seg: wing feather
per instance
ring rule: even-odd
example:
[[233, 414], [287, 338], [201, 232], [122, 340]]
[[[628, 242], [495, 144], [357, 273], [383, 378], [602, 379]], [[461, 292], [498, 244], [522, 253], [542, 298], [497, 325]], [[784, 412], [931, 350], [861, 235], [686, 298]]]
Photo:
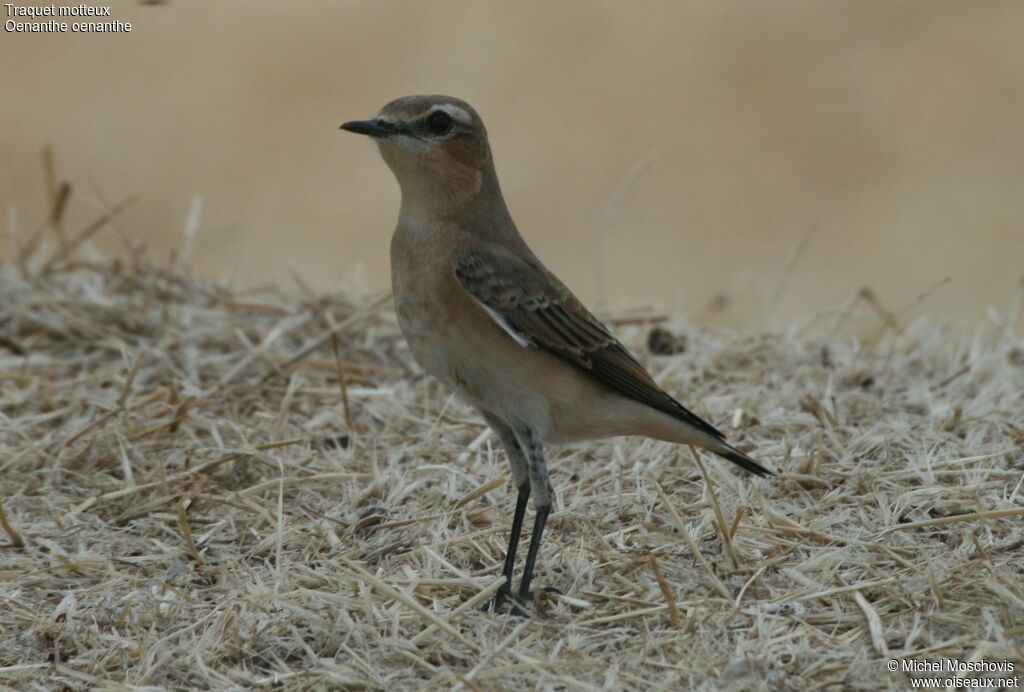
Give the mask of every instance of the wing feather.
[[724, 439], [722, 433], [686, 408], [660, 388], [646, 371], [600, 321], [555, 277], [532, 257], [525, 258], [501, 247], [484, 245], [469, 252], [457, 263], [455, 274], [461, 284], [521, 346], [542, 348], [565, 359], [621, 393], [681, 420], [718, 439]]

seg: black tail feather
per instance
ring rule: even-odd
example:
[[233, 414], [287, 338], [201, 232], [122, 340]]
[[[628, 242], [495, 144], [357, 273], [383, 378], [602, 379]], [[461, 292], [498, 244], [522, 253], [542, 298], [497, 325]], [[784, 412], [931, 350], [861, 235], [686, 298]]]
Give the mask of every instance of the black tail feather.
[[750, 457], [729, 445], [723, 442], [724, 449], [720, 450], [716, 449], [709, 450], [716, 454], [732, 462], [747, 471], [762, 477], [775, 475], [774, 473]]

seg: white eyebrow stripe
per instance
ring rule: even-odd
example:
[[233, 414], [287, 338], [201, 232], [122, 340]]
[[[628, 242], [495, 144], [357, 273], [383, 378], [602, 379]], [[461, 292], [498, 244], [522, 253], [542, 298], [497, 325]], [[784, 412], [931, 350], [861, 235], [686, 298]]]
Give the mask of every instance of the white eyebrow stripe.
[[468, 125], [472, 124], [472, 118], [467, 111], [453, 104], [447, 103], [443, 103], [437, 105], [434, 109], [443, 111], [459, 122]]

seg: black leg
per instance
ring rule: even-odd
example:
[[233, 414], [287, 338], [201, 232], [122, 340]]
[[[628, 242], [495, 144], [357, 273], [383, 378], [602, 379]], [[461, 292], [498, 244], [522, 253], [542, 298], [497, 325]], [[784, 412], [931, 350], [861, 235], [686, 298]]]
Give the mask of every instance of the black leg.
[[494, 599], [494, 610], [497, 611], [512, 594], [512, 585], [513, 573], [518, 544], [521, 534], [523, 521], [531, 489], [528, 480], [519, 487], [514, 515], [502, 573], [506, 577], [506, 582], [496, 593]]
[[[482, 412], [488, 423], [498, 436], [507, 452], [518, 491], [516, 506], [502, 573], [506, 580], [496, 593], [492, 601], [482, 609], [486, 611], [492, 608], [496, 611], [508, 600], [514, 600], [510, 613], [520, 616], [528, 615], [521, 606], [523, 601], [530, 599], [532, 595], [529, 590], [545, 525], [552, 506], [552, 492], [543, 452], [543, 444], [540, 435], [530, 427], [525, 426], [514, 429], [496, 417], [486, 412]], [[532, 493], [536, 512], [523, 575], [517, 597], [513, 598], [511, 585], [516, 555], [526, 509]]]
[[527, 458], [530, 483], [534, 493], [535, 518], [522, 578], [518, 592], [519, 601], [531, 599], [530, 585], [546, 522], [552, 506], [552, 493], [543, 452], [543, 445], [540, 437], [532, 428], [525, 428], [517, 432], [517, 438]]
[[518, 595], [521, 600], [528, 600], [531, 596], [529, 589], [535, 564], [547, 518], [552, 507], [548, 504], [536, 507], [536, 513], [525, 565]]
[[512, 595], [512, 579], [516, 555], [526, 508], [531, 494], [531, 486], [527, 458], [513, 430], [499, 418], [482, 410], [483, 416], [497, 436], [505, 449], [510, 463], [512, 474], [518, 493], [509, 542], [507, 548], [502, 572], [506, 579], [505, 584], [499, 588], [492, 600], [480, 610], [486, 611], [493, 609], [496, 613]]

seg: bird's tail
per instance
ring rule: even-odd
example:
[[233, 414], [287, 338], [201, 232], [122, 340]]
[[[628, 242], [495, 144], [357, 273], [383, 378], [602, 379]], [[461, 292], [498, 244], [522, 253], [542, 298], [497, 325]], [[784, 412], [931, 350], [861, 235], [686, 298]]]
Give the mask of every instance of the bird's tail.
[[642, 435], [671, 442], [703, 448], [728, 460], [747, 471], [760, 476], [770, 476], [775, 474], [753, 459], [726, 442], [722, 433], [692, 413], [687, 412], [687, 417], [669, 416], [651, 407], [637, 404], [631, 417], [625, 416], [631, 425], [621, 428], [616, 434]]
[[705, 447], [710, 451], [734, 463], [745, 470], [760, 476], [769, 476], [774, 475], [774, 473], [750, 457], [736, 449], [727, 443], [721, 440], [717, 440], [717, 445]]

